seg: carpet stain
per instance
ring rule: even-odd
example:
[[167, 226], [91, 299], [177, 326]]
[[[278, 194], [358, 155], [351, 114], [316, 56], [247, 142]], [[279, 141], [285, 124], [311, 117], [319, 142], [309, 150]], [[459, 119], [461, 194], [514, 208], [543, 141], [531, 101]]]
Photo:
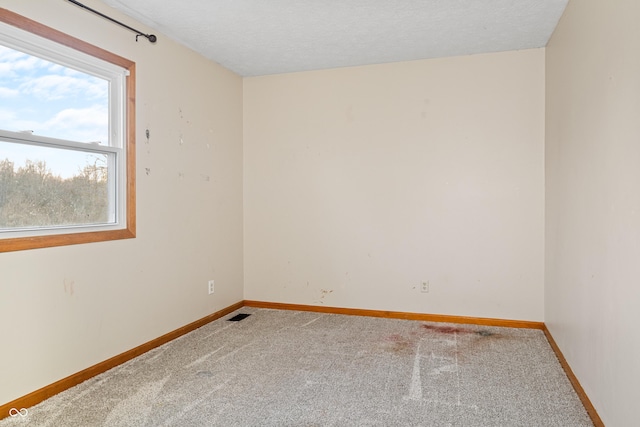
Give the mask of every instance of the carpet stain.
[[497, 335], [489, 330], [476, 330], [465, 328], [449, 326], [443, 326], [427, 324], [420, 325], [423, 329], [443, 334], [458, 334], [465, 335], [463, 334], [473, 335], [477, 335], [483, 337], [487, 337]]
[[402, 354], [413, 353], [414, 348], [416, 345], [416, 340], [405, 337], [401, 335], [395, 334], [386, 337], [385, 341], [389, 344], [388, 348], [393, 352], [398, 354]]

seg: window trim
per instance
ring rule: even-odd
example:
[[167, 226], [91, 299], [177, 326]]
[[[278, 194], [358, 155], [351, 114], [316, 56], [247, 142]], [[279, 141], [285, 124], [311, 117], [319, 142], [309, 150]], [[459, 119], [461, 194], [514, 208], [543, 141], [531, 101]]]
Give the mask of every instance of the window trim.
[[126, 154], [126, 181], [124, 186], [126, 203], [125, 224], [124, 228], [112, 230], [98, 231], [80, 231], [58, 234], [9, 238], [0, 238], [0, 252], [6, 252], [89, 243], [132, 238], [136, 237], [136, 213], [135, 156], [136, 152], [135, 135], [135, 66], [134, 62], [25, 17], [0, 7], [0, 21], [39, 36], [126, 69], [128, 73], [124, 84], [126, 89], [124, 130], [124, 145], [123, 149]]

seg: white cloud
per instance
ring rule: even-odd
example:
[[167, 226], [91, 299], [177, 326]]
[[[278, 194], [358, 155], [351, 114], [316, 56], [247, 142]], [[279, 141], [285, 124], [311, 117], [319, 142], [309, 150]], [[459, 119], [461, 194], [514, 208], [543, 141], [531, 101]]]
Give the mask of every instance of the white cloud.
[[13, 66], [13, 70], [17, 71], [24, 70], [34, 70], [41, 67], [46, 66], [47, 62], [38, 58], [31, 56], [26, 57], [18, 60], [11, 63]]
[[99, 105], [95, 105], [90, 107], [81, 109], [65, 109], [57, 113], [52, 119], [46, 123], [50, 125], [64, 125], [69, 124], [74, 127], [78, 125], [85, 126], [89, 125], [92, 126], [98, 125], [105, 126], [108, 124], [108, 113], [107, 109]]
[[49, 62], [36, 57], [6, 48], [0, 47], [0, 75], [5, 78], [9, 77], [12, 78], [17, 76], [21, 72], [33, 71], [45, 66]]
[[20, 91], [26, 94], [35, 96], [40, 99], [47, 100], [57, 100], [82, 94], [84, 96], [92, 98], [102, 97], [106, 98], [107, 95], [108, 85], [106, 81], [90, 76], [83, 78], [79, 78], [68, 76], [50, 74], [35, 78], [29, 79], [20, 85]]
[[65, 68], [65, 67], [59, 64], [54, 63], [50, 63], [47, 68], [48, 71], [54, 73], [58, 73], [62, 72]]
[[65, 109], [59, 112], [44, 124], [47, 129], [47, 136], [72, 140], [83, 142], [98, 142], [107, 143], [108, 121], [108, 112], [106, 108], [100, 105], [96, 105], [91, 107], [80, 109]]
[[16, 132], [28, 130], [33, 130], [36, 135], [81, 142], [100, 142], [105, 145], [108, 141], [108, 112], [106, 108], [98, 105], [87, 108], [73, 109], [63, 109], [47, 120], [39, 121], [21, 118], [21, 117], [30, 117], [22, 113], [0, 108], [0, 129]]
[[19, 119], [15, 112], [0, 109], [0, 129], [2, 129], [14, 132], [18, 132], [28, 130], [32, 130], [39, 129], [43, 126], [41, 124], [32, 120]]
[[24, 94], [36, 96], [40, 99], [47, 100], [55, 100], [70, 96], [82, 95], [89, 98], [107, 98], [108, 85], [107, 81], [67, 67], [18, 51], [0, 45], [0, 79], [3, 83], [3, 86], [18, 89]]
[[100, 141], [105, 144], [108, 139], [108, 93], [109, 83], [103, 79], [8, 48], [0, 46], [0, 128], [12, 131], [33, 130], [36, 135], [85, 142]]
[[19, 95], [19, 91], [18, 90], [4, 87], [0, 87], [0, 98], [8, 98], [15, 97]]
[[71, 68], [66, 67], [62, 70], [65, 76], [85, 76], [86, 74], [84, 73]]
[[15, 119], [16, 113], [15, 115], [15, 111], [11, 110], [4, 109], [0, 109], [0, 123], [11, 120]]
[[20, 119], [16, 111], [0, 108], [0, 129], [16, 132], [35, 129], [34, 125], [35, 126], [40, 126], [37, 124], [30, 120], [24, 120]]

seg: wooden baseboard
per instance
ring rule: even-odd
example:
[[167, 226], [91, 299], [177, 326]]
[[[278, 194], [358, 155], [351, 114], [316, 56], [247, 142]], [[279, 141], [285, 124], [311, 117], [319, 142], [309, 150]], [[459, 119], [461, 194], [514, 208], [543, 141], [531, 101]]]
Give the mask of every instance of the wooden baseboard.
[[563, 369], [591, 419], [595, 427], [605, 427], [595, 408], [588, 397], [561, 351], [545, 324], [543, 331], [550, 345], [557, 357]]
[[409, 320], [478, 325], [533, 329], [543, 330], [545, 326], [543, 322], [498, 319], [432, 314], [374, 310], [332, 307], [280, 303], [245, 300], [244, 305], [250, 307], [302, 311], [362, 316]]
[[173, 340], [232, 312], [243, 307], [244, 303], [241, 301], [182, 327], [125, 352], [97, 364], [26, 395], [8, 403], [0, 406], [0, 420], [9, 416], [9, 411], [13, 408], [28, 408], [37, 404], [59, 393], [145, 353], [168, 342]]
[[556, 355], [567, 376], [596, 427], [605, 427], [603, 423], [546, 326], [543, 322], [524, 321], [431, 314], [347, 308], [305, 305], [244, 300], [166, 334], [139, 346], [33, 392], [8, 403], [0, 406], [0, 420], [9, 416], [10, 408], [29, 408], [59, 393], [177, 338], [245, 306], [250, 307], [284, 310], [304, 311], [339, 314], [398, 319], [437, 322], [534, 329], [542, 330]]

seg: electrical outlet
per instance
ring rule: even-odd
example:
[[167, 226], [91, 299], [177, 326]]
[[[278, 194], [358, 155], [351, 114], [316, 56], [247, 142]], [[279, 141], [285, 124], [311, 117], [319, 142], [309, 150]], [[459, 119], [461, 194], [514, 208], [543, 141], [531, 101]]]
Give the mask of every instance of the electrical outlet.
[[427, 281], [425, 281], [421, 283], [421, 292], [424, 293], [428, 293], [429, 291], [429, 282]]
[[209, 280], [208, 283], [208, 294], [213, 294], [214, 292], [214, 280]]

